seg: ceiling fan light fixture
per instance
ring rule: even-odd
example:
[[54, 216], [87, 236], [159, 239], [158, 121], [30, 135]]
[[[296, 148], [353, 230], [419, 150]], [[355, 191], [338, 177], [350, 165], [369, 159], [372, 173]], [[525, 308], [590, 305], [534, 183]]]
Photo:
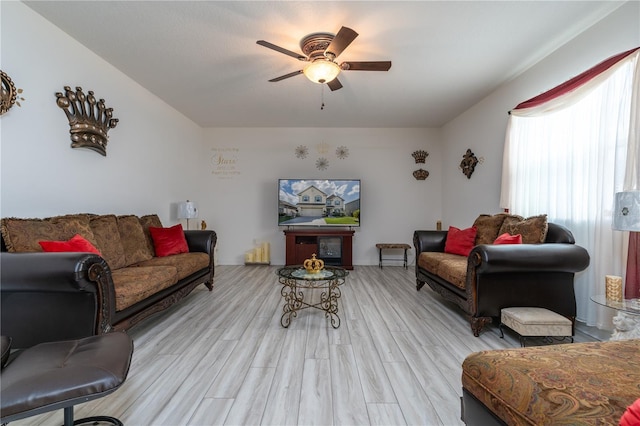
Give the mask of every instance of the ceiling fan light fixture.
[[336, 63], [330, 60], [324, 58], [320, 58], [315, 60], [305, 67], [303, 71], [304, 75], [311, 81], [319, 84], [328, 83], [337, 77], [341, 70], [340, 66]]

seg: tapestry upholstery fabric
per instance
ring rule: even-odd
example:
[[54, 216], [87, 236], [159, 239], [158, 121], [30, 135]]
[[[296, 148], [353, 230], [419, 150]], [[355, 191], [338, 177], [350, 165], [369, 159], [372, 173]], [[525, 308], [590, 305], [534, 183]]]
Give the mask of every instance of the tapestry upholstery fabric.
[[498, 417], [510, 425], [546, 425], [550, 424], [577, 425], [617, 425], [626, 408], [636, 400], [640, 391], [640, 339], [605, 342], [592, 342], [476, 352], [468, 356], [463, 362], [462, 386]]
[[547, 309], [535, 307], [511, 307], [501, 309], [501, 323], [515, 331], [522, 336], [572, 336], [573, 329], [571, 320]]
[[74, 214], [41, 219], [3, 218], [0, 225], [0, 229], [6, 246], [9, 252], [43, 252], [42, 248], [38, 241], [62, 241], [71, 239], [74, 235], [79, 234], [90, 242], [95, 246], [97, 245], [89, 222], [89, 216], [85, 214]]
[[418, 262], [419, 266], [432, 273], [437, 275], [461, 289], [466, 289], [466, 279], [468, 258], [464, 256], [449, 253], [437, 252], [421, 252], [418, 258]]
[[120, 237], [124, 250], [127, 266], [149, 259], [153, 257], [153, 253], [148, 247], [142, 226], [137, 216], [133, 215], [123, 215], [117, 217], [118, 226]]
[[112, 271], [112, 276], [116, 298], [116, 311], [120, 311], [178, 282], [176, 267], [170, 266], [156, 266], [152, 267], [146, 266], [144, 267], [127, 267]]
[[474, 222], [473, 225], [477, 230], [475, 245], [484, 244], [493, 244], [499, 234], [499, 231], [504, 221], [509, 214], [503, 213], [493, 215], [483, 214], [479, 215]]
[[209, 266], [210, 258], [208, 254], [200, 252], [193, 252], [189, 253], [185, 253], [164, 257], [156, 257], [139, 263], [134, 266], [171, 266], [177, 268], [177, 276], [179, 280], [184, 278], [200, 270]]
[[101, 215], [91, 216], [90, 221], [90, 225], [96, 240], [96, 246], [111, 269], [120, 269], [126, 265], [126, 261], [124, 248], [122, 244], [116, 216], [112, 214], [110, 215]]
[[510, 215], [505, 218], [499, 230], [498, 235], [505, 233], [513, 235], [519, 234], [522, 235], [522, 244], [536, 244], [545, 242], [545, 240], [548, 228], [547, 216], [545, 213], [544, 215], [534, 216], [527, 218], [515, 215]]
[[157, 214], [150, 214], [139, 217], [139, 220], [144, 232], [147, 243], [148, 251], [155, 256], [154, 245], [149, 229], [150, 227], [154, 227], [159, 228], [163, 226], [159, 217]]

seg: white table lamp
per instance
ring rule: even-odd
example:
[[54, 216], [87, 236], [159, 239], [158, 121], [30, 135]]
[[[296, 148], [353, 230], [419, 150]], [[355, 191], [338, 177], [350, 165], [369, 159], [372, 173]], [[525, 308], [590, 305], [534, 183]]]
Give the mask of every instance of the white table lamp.
[[617, 230], [637, 232], [640, 231], [640, 191], [624, 191], [615, 194], [615, 205], [613, 219], [613, 228]]
[[189, 219], [193, 219], [198, 217], [198, 211], [197, 204], [188, 200], [185, 202], [180, 202], [178, 205], [178, 215], [177, 215], [179, 219], [186, 219], [187, 223], [187, 229], [189, 229]]

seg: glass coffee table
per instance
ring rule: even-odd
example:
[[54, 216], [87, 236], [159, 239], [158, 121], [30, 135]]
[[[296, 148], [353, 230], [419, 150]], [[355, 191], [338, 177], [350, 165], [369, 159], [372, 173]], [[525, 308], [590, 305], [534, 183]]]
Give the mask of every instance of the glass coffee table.
[[[338, 300], [341, 296], [340, 286], [344, 284], [348, 272], [340, 267], [328, 266], [316, 273], [310, 273], [301, 265], [283, 267], [277, 270], [279, 281], [282, 285], [281, 294], [284, 300], [283, 311], [280, 324], [285, 328], [289, 327], [292, 317], [296, 317], [299, 310], [310, 308], [318, 309], [325, 312], [325, 317], [329, 318], [333, 328], [338, 328], [340, 324], [340, 319], [338, 315]], [[319, 302], [311, 303], [305, 300], [305, 290], [313, 290], [322, 289]]]
[[595, 295], [591, 297], [592, 301], [600, 305], [614, 309], [618, 311], [616, 315], [613, 319], [613, 323], [615, 328], [612, 336], [610, 340], [619, 340], [631, 338], [640, 338], [640, 299], [626, 299], [618, 301], [607, 299], [605, 295]]

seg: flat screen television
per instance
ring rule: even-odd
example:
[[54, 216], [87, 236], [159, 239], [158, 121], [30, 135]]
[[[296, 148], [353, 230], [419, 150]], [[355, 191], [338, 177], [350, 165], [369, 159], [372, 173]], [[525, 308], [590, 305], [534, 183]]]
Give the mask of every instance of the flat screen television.
[[278, 226], [318, 226], [341, 227], [360, 227], [360, 201], [361, 183], [359, 179], [278, 179]]

